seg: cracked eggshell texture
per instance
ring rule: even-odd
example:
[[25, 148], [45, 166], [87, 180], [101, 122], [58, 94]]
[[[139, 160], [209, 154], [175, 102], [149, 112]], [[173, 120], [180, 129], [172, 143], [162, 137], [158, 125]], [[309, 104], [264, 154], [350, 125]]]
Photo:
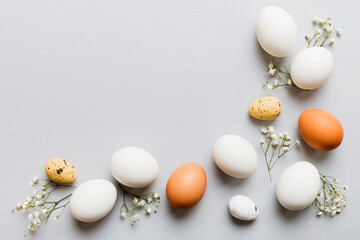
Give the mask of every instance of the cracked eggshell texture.
[[219, 138], [216, 142], [214, 146], [213, 155], [215, 161], [217, 165], [222, 171], [231, 176], [237, 178], [244, 178], [248, 177], [256, 170], [258, 163], [258, 159], [257, 154], [253, 146], [245, 139], [239, 136], [235, 135], [226, 135]]
[[248, 109], [249, 114], [253, 117], [260, 120], [273, 120], [280, 116], [280, 115], [282, 111], [282, 105], [280, 101], [280, 100], [275, 97], [269, 96], [265, 97], [263, 97], [259, 99], [258, 99], [251, 104]]
[[145, 187], [151, 184], [155, 181], [158, 176], [159, 171], [159, 167], [157, 162], [153, 156], [145, 150], [135, 147], [124, 147], [115, 152], [111, 158], [110, 165], [110, 170], [115, 179], [125, 186], [136, 188], [140, 188]]
[[276, 193], [278, 200], [282, 206], [289, 210], [295, 210], [293, 211], [301, 210], [309, 206], [316, 198], [319, 191], [321, 187], [321, 183], [318, 170], [314, 165], [308, 162], [304, 161], [300, 161], [293, 164], [284, 170], [280, 176], [276, 188]]
[[240, 220], [246, 221], [250, 221], [254, 220], [258, 217], [259, 213], [259, 209], [251, 199], [243, 195], [237, 195], [232, 197], [229, 201], [229, 209], [232, 216]]
[[257, 19], [256, 28], [256, 33], [258, 41], [262, 48], [268, 53], [273, 56], [278, 57], [284, 57], [289, 55], [295, 50], [297, 43], [298, 37], [298, 33], [297, 26], [293, 18], [284, 10], [278, 7], [274, 6], [268, 6], [263, 9], [260, 13]]
[[114, 185], [110, 182], [106, 180], [100, 179], [94, 179], [85, 182], [76, 188], [71, 197], [70, 202], [70, 210], [73, 217], [80, 221], [85, 222], [94, 222], [99, 220], [106, 216], [110, 212], [114, 206], [117, 198], [117, 191]]
[[77, 176], [77, 172], [75, 168], [71, 163], [66, 160], [62, 158], [51, 158], [47, 163], [45, 167], [45, 172], [48, 177], [53, 181], [59, 183], [70, 183], [76, 180]]

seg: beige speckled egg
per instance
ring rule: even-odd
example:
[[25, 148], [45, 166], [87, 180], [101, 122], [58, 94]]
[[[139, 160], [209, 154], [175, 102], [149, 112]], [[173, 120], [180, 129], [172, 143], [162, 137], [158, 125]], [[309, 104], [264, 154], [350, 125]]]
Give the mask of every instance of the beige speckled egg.
[[282, 106], [280, 100], [276, 98], [271, 96], [266, 96], [268, 97], [263, 97], [255, 101], [250, 105], [248, 110], [250, 115], [255, 118], [257, 119], [264, 120], [272, 120], [277, 118], [281, 114], [282, 110]]
[[45, 167], [45, 171], [47, 176], [53, 181], [59, 183], [70, 183], [76, 180], [77, 176], [77, 173], [75, 167], [70, 163], [66, 160], [62, 158], [51, 158], [47, 163]]

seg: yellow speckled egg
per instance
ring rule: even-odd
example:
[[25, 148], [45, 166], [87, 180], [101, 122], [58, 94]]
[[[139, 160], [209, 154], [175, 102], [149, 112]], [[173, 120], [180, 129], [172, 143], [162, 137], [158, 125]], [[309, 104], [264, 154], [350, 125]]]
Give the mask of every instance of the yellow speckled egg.
[[70, 163], [66, 160], [62, 158], [51, 158], [47, 163], [45, 167], [45, 171], [47, 176], [53, 181], [59, 183], [70, 183], [76, 180], [77, 176], [77, 173], [75, 167]]
[[277, 118], [281, 114], [282, 110], [282, 106], [280, 100], [276, 98], [271, 96], [266, 96], [268, 97], [263, 97], [259, 99], [258, 99], [251, 104], [248, 109], [250, 115], [255, 118], [261, 120], [272, 120]]

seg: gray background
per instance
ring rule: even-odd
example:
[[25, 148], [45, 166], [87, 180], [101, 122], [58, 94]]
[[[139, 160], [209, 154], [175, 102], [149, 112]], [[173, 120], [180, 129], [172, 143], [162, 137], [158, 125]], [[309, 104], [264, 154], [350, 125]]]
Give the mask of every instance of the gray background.
[[[119, 217], [120, 200], [106, 218], [94, 224], [82, 224], [73, 219], [68, 208], [58, 223], [51, 221], [34, 235], [33, 239], [169, 239], [204, 238], [209, 239], [230, 238], [253, 239], [359, 239], [360, 188], [357, 177], [360, 165], [357, 140], [359, 135], [359, 81], [358, 74], [360, 63], [358, 56], [360, 18], [358, 1], [281, 1], [137, 0], [126, 1], [120, 0], [99, 1], [87, 0], [0, 0], [0, 7], [0, 146], [2, 190], [1, 205], [1, 239], [22, 239], [29, 221], [21, 214], [11, 215], [10, 210], [31, 191], [28, 182], [36, 175], [44, 177], [44, 165], [50, 157], [61, 156], [73, 163], [78, 171], [77, 185], [89, 179], [100, 178], [113, 180], [108, 167], [111, 154], [121, 147], [130, 145], [144, 148], [154, 155], [160, 165], [160, 176], [146, 191], [159, 191], [163, 198], [158, 215], [142, 216], [140, 223], [133, 227]], [[261, 50], [255, 36], [255, 20], [261, 9], [270, 4], [277, 5], [288, 11], [298, 24], [299, 38], [297, 50], [282, 62], [288, 66], [297, 52], [307, 46], [303, 36], [312, 30], [311, 18], [315, 16], [324, 17], [331, 15], [335, 26], [343, 28], [343, 35], [331, 49], [335, 59], [335, 68], [330, 80], [318, 90], [307, 92], [295, 89], [264, 90], [261, 85], [268, 78], [265, 69], [271, 57]], [[306, 160], [315, 164], [321, 171], [337, 177], [341, 182], [349, 185], [348, 207], [337, 217], [316, 217], [314, 206], [299, 212], [288, 212], [278, 204], [275, 194], [276, 181], [284, 168], [299, 160]], [[263, 157], [258, 146], [260, 135], [259, 128], [271, 124], [279, 131], [287, 131], [298, 139], [297, 120], [300, 113], [309, 108], [322, 108], [334, 114], [343, 124], [345, 135], [342, 145], [335, 151], [324, 153], [312, 150], [304, 144], [279, 162], [273, 171], [274, 183], [269, 182]], [[249, 179], [241, 180], [228, 177], [219, 170], [212, 159], [212, 147], [217, 138], [228, 133], [241, 135], [254, 144], [259, 155], [259, 167]], [[165, 189], [167, 179], [178, 166], [191, 160], [204, 165], [208, 179], [207, 190], [201, 202], [191, 210], [177, 211], [171, 208], [166, 200]], [[253, 100], [266, 95], [278, 96], [283, 104], [283, 114], [274, 122], [262, 122], [250, 118], [247, 113], [248, 106]], [[235, 194], [246, 194], [258, 204], [261, 214], [256, 221], [249, 223], [236, 222], [228, 213], [227, 202]]]

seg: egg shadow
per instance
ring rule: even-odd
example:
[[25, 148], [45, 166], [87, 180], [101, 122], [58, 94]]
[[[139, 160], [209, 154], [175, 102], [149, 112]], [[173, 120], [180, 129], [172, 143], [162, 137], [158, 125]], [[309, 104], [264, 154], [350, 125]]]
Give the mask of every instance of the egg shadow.
[[[281, 205], [277, 199], [276, 200], [277, 204], [276, 209], [277, 215], [281, 218], [287, 221], [295, 221], [300, 216], [304, 214], [304, 210], [296, 211], [292, 211], [285, 208]], [[276, 199], [276, 196], [275, 197]]]
[[225, 173], [218, 167], [213, 159], [211, 159], [213, 163], [212, 165], [212, 169], [215, 174], [221, 181], [223, 183], [232, 187], [238, 187], [246, 183], [246, 179], [245, 178], [241, 179], [242, 178], [237, 178], [230, 176]]
[[166, 201], [167, 209], [167, 210], [170, 214], [169, 215], [175, 220], [179, 222], [182, 221], [188, 221], [194, 215], [197, 210], [199, 204], [201, 204], [201, 201], [194, 206], [190, 208], [186, 209], [177, 209], [172, 206], [169, 202], [170, 201]]
[[90, 234], [95, 231], [102, 226], [110, 223], [107, 221], [111, 221], [110, 216], [109, 218], [110, 212], [108, 215], [101, 219], [97, 221], [93, 222], [82, 222], [72, 217], [73, 225], [76, 226], [78, 230], [79, 229], [81, 233], [85, 233]]
[[272, 120], [263, 120], [257, 119], [253, 117], [249, 114], [248, 115], [248, 119], [250, 119], [250, 122], [258, 127], [261, 126], [268, 126], [275, 122], [276, 122], [277, 118]]
[[267, 66], [270, 62], [272, 58], [275, 58], [269, 54], [262, 48], [257, 39], [256, 33], [255, 35], [254, 33], [254, 37], [256, 44], [256, 48], [255, 50], [257, 54], [260, 58], [264, 64], [264, 66]]
[[312, 148], [308, 145], [305, 142], [302, 138], [299, 132], [297, 132], [297, 139], [300, 139], [300, 143], [302, 147], [301, 150], [302, 151], [303, 151], [306, 156], [306, 159], [309, 159], [317, 162], [321, 162], [327, 160], [330, 153], [329, 151], [319, 151]]
[[253, 225], [256, 220], [255, 218], [255, 220], [247, 221], [237, 219], [234, 217], [229, 213], [228, 215], [228, 218], [231, 218], [230, 222], [231, 221], [233, 225], [245, 227], [249, 227], [249, 226]]

